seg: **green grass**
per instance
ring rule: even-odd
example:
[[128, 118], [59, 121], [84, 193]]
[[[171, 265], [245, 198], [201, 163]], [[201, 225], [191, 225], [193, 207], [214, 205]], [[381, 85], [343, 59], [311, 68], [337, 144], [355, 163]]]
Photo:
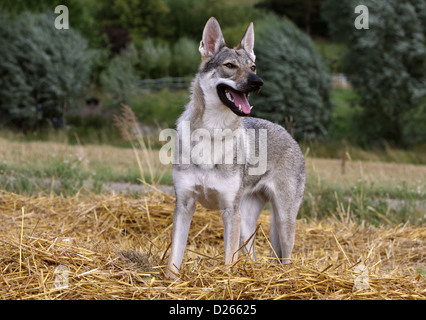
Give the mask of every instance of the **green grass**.
[[349, 215], [357, 221], [367, 221], [372, 224], [379, 225], [384, 223], [394, 225], [403, 224], [409, 221], [412, 223], [424, 223], [425, 219], [423, 211], [426, 207], [424, 194], [419, 194], [403, 185], [402, 186], [390, 187], [377, 186], [373, 183], [365, 180], [359, 180], [355, 181], [351, 184], [343, 185], [329, 183], [325, 183], [319, 188], [316, 181], [308, 178], [305, 197], [301, 208], [300, 217], [305, 218], [323, 218], [332, 215], [345, 216]]
[[342, 162], [334, 159], [307, 159], [307, 179], [305, 196], [301, 211], [301, 217], [307, 218], [314, 217], [322, 218], [331, 215], [350, 216], [359, 221], [366, 221], [378, 225], [384, 223], [393, 225], [406, 223], [408, 220], [412, 223], [424, 223], [426, 219], [424, 214], [426, 207], [425, 183], [426, 173], [426, 167], [422, 165], [410, 165], [378, 162], [346, 161], [344, 171], [342, 171]]
[[[29, 163], [17, 163], [9, 165], [5, 163], [0, 163], [0, 190], [4, 190], [16, 193], [29, 195], [38, 193], [61, 194], [68, 196], [73, 196], [84, 187], [94, 193], [102, 193], [104, 185], [112, 182], [141, 185], [141, 174], [136, 163], [130, 166], [117, 168], [112, 164], [107, 161], [93, 161], [91, 168], [86, 168], [81, 161], [77, 159], [63, 160], [52, 158], [46, 162], [43, 166], [33, 166]], [[162, 173], [158, 172], [152, 178], [149, 173], [144, 173], [144, 178], [147, 183], [152, 184], [155, 182], [168, 185], [172, 184], [171, 172]]]
[[29, 160], [22, 163], [15, 163], [8, 165], [4, 165], [0, 171], [0, 189], [8, 190], [14, 192], [24, 194], [34, 194], [40, 192], [48, 192], [57, 194], [74, 195], [83, 187], [85, 182], [87, 183], [90, 181], [93, 191], [99, 191], [99, 184], [95, 177], [95, 173], [89, 172], [83, 169], [81, 163], [78, 159], [67, 159], [63, 160], [53, 156], [42, 166], [33, 166]]

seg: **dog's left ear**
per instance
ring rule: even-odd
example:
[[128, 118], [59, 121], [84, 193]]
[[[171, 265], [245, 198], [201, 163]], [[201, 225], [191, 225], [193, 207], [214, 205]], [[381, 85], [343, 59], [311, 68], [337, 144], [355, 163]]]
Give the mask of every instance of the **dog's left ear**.
[[254, 27], [253, 22], [251, 22], [248, 27], [242, 39], [236, 49], [244, 49], [249, 54], [251, 59], [255, 62], [256, 57], [253, 50], [254, 46]]

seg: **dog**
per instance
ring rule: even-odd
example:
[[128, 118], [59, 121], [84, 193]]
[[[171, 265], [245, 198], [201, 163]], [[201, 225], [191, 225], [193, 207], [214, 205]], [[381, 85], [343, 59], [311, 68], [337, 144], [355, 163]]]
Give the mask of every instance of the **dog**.
[[[192, 154], [190, 163], [182, 161], [173, 164], [173, 176], [176, 198], [173, 221], [171, 250], [165, 275], [174, 279], [178, 276], [184, 253], [191, 222], [197, 201], [209, 209], [220, 210], [224, 224], [225, 266], [237, 261], [239, 248], [255, 260], [254, 239], [258, 217], [267, 202], [271, 202], [271, 223], [270, 238], [272, 246], [272, 254], [283, 264], [290, 263], [291, 255], [294, 246], [296, 226], [296, 219], [303, 197], [305, 185], [305, 163], [303, 155], [298, 144], [284, 128], [267, 120], [249, 117], [252, 107], [248, 101], [249, 93], [258, 92], [263, 84], [263, 80], [256, 74], [254, 47], [254, 23], [250, 23], [240, 43], [233, 49], [227, 47], [218, 21], [212, 16], [205, 25], [199, 49], [201, 56], [201, 62], [198, 73], [191, 84], [191, 98], [184, 111], [177, 121], [176, 153], [179, 160], [196, 149], [195, 141], [184, 143], [185, 134], [193, 137], [196, 131], [202, 133], [205, 148], [201, 152]], [[222, 158], [230, 152], [217, 152], [220, 156], [212, 155], [213, 144], [224, 141], [231, 136], [232, 141], [230, 150], [235, 152], [238, 146], [244, 145], [237, 154], [228, 158], [233, 161], [224, 163]], [[252, 161], [257, 153], [258, 166]], [[259, 142], [262, 132], [265, 139]]]

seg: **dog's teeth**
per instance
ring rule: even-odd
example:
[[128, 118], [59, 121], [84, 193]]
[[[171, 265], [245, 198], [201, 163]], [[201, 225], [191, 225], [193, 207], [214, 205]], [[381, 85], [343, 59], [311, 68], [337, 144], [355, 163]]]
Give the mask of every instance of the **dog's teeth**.
[[242, 110], [241, 103], [238, 107], [241, 112]]
[[233, 99], [231, 94], [230, 94], [227, 90], [225, 94], [227, 98], [227, 99], [231, 101], [232, 102], [234, 102], [234, 99]]
[[250, 110], [252, 110], [253, 106], [250, 106]]

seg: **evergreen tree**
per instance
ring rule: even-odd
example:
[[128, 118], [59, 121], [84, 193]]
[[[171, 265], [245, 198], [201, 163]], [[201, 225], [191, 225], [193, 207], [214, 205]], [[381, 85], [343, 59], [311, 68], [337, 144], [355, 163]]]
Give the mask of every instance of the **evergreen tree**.
[[329, 98], [330, 82], [328, 73], [322, 61], [321, 55], [317, 52], [310, 38], [286, 18], [278, 18], [271, 16], [262, 24], [256, 24], [256, 31], [255, 51], [257, 59], [256, 63], [259, 76], [264, 80], [264, 85], [258, 96], [250, 96], [254, 104], [254, 115], [282, 124], [299, 139], [304, 138], [313, 139], [326, 135], [330, 117], [331, 105]]

